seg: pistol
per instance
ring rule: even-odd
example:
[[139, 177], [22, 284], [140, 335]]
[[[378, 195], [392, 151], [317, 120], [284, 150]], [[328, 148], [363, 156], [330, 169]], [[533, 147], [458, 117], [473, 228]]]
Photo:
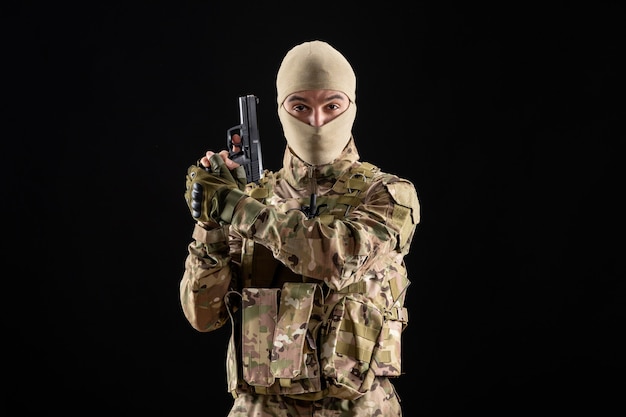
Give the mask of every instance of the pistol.
[[[227, 148], [229, 152], [229, 158], [244, 167], [248, 183], [257, 182], [263, 177], [263, 169], [261, 148], [257, 118], [257, 106], [259, 99], [254, 95], [245, 95], [238, 98], [240, 118], [240, 124], [232, 127], [227, 130]], [[238, 133], [241, 138], [241, 143], [237, 144], [232, 142], [232, 137], [233, 133]], [[233, 151], [233, 146], [240, 147], [238, 152]]]

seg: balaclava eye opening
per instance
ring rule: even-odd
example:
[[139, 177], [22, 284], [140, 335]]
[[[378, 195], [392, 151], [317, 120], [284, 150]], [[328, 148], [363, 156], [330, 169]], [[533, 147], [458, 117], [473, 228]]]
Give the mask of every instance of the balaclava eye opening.
[[[300, 44], [291, 49], [284, 58], [278, 71], [276, 82], [277, 92], [278, 113], [289, 148], [302, 160], [312, 165], [321, 165], [331, 163], [341, 154], [351, 137], [351, 131], [356, 115], [356, 76], [351, 66], [344, 56], [326, 42], [320, 41], [312, 41]], [[287, 112], [282, 104], [288, 95], [300, 91], [321, 89], [340, 91], [347, 95], [350, 100], [349, 108], [330, 122], [320, 127], [315, 127], [301, 121]]]

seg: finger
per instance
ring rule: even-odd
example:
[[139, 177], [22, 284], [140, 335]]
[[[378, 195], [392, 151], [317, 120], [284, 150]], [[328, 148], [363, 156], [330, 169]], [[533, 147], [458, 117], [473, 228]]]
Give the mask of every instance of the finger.
[[232, 148], [232, 152], [237, 153], [241, 151], [241, 141], [242, 143], [241, 136], [238, 134], [233, 134], [231, 140], [232, 144], [233, 144]]
[[220, 171], [225, 164], [224, 158], [222, 157], [221, 153], [217, 154], [216, 154], [212, 152], [211, 156], [208, 158], [212, 171], [216, 172], [220, 172]]
[[229, 170], [233, 170], [240, 166], [241, 165], [237, 163], [228, 158], [225, 161], [225, 163]]
[[219, 155], [225, 163], [229, 156], [229, 155], [228, 151], [224, 150], [223, 150], [219, 152]]
[[231, 173], [223, 158], [221, 153], [219, 154], [214, 154], [210, 159], [211, 167], [211, 171], [217, 176], [222, 178], [229, 182], [236, 183], [236, 182]]
[[200, 164], [204, 166], [205, 167], [210, 167], [210, 159], [214, 154], [214, 152], [212, 151], [208, 151], [204, 154], [206, 155], [199, 160]]
[[229, 153], [224, 150], [219, 153], [228, 169], [232, 170], [240, 166], [240, 165], [229, 158]]

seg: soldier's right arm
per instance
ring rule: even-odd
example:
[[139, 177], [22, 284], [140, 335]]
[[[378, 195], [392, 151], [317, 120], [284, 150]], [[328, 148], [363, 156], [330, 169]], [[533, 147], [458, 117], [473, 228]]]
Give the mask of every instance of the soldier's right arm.
[[230, 289], [234, 265], [230, 264], [232, 259], [229, 244], [228, 227], [220, 227], [208, 230], [197, 223], [192, 234], [194, 239], [188, 246], [188, 254], [185, 261], [185, 270], [180, 283], [180, 300], [184, 315], [194, 329], [203, 332], [213, 331], [221, 327], [227, 322], [229, 317], [227, 307], [224, 301], [224, 296]]

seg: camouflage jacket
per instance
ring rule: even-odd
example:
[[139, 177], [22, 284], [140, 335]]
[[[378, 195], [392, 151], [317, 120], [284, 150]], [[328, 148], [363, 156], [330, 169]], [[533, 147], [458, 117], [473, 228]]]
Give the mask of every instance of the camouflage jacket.
[[212, 228], [196, 223], [180, 285], [180, 298], [183, 311], [191, 326], [201, 332], [213, 331], [231, 320], [232, 334], [227, 354], [228, 388], [234, 395], [241, 391], [285, 395], [314, 400], [325, 395], [354, 399], [366, 393], [375, 376], [398, 376], [401, 372], [401, 334], [409, 321], [404, 302], [409, 281], [404, 261], [420, 218], [420, 209], [416, 189], [410, 181], [383, 172], [373, 165], [360, 161], [353, 139], [334, 164], [311, 167], [285, 149], [283, 168], [276, 172], [265, 171], [261, 184], [249, 184], [246, 191], [249, 197], [240, 202], [229, 226]]

